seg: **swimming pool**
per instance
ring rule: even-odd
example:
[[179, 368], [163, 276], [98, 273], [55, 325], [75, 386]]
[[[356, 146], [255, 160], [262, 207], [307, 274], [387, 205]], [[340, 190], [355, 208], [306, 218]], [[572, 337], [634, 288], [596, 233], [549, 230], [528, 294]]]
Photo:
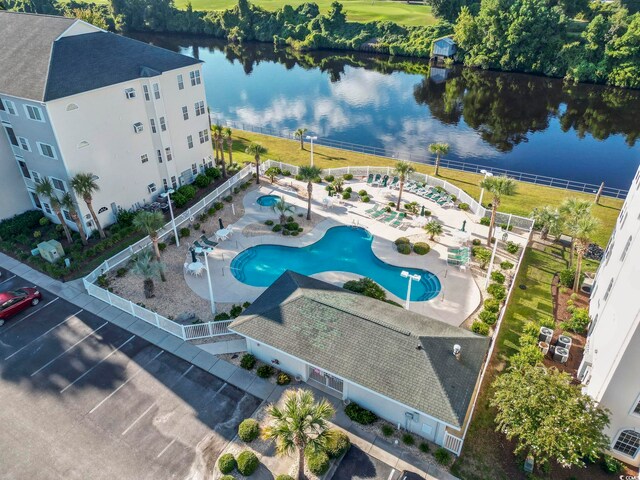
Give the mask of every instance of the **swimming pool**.
[[382, 261], [374, 254], [371, 248], [373, 237], [366, 229], [344, 226], [330, 228], [319, 241], [304, 247], [291, 247], [276, 245], [259, 245], [246, 249], [234, 258], [231, 264], [231, 271], [236, 279], [251, 286], [264, 287], [270, 286], [285, 270], [291, 270], [304, 275], [310, 275], [327, 271], [342, 271], [354, 273], [370, 278], [400, 298], [405, 298], [408, 280], [400, 276], [401, 271], [405, 270], [412, 274], [422, 275], [420, 282], [412, 282], [411, 301], [427, 301], [437, 296], [441, 289], [441, 285], [437, 276], [428, 271], [412, 268], [404, 268], [393, 266]]
[[266, 206], [270, 207], [276, 204], [280, 199], [280, 197], [276, 195], [264, 195], [257, 198], [257, 203], [262, 206]]

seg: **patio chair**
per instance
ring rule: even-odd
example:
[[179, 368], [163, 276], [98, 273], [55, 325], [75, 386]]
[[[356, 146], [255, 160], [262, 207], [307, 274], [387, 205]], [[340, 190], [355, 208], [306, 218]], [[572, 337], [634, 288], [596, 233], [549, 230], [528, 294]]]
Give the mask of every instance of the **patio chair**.
[[366, 210], [365, 213], [370, 214], [374, 213], [375, 212], [379, 209], [379, 204], [375, 203], [373, 207]]
[[371, 216], [373, 219], [377, 219], [383, 215], [387, 213], [385, 209], [381, 209], [372, 213]]
[[372, 183], [371, 184], [372, 186], [376, 185], [380, 185], [381, 180], [382, 176], [381, 174], [376, 174], [374, 179]]
[[200, 248], [204, 250], [207, 248], [201, 244], [196, 240], [195, 242], [194, 240], [193, 246], [197, 248]]
[[438, 205], [443, 206], [447, 203], [451, 201], [451, 197], [445, 195], [445, 196], [440, 197], [436, 202]]
[[391, 189], [399, 188], [399, 177], [395, 176], [394, 177], [392, 180], [391, 184], [388, 185], [388, 188]]
[[[412, 192], [412, 193], [419, 189], [420, 188], [418, 183], [416, 182], [408, 182], [405, 186], [404, 191]], [[399, 189], [399, 182], [398, 185], [395, 187]]]
[[368, 176], [367, 180], [367, 184], [371, 184], [373, 180], [374, 176], [371, 172]]
[[396, 211], [392, 211], [390, 214], [380, 220], [381, 222], [386, 223], [390, 222], [396, 218], [397, 214], [397, 212]]
[[215, 247], [219, 243], [211, 241], [204, 235], [201, 235], [200, 240], [205, 244], [210, 247]]
[[395, 228], [398, 228], [403, 222], [406, 216], [406, 213], [400, 213], [397, 218], [397, 219], [393, 221], [390, 225]]
[[385, 174], [382, 180], [382, 184], [381, 185], [383, 188], [386, 187], [389, 179], [389, 176]]

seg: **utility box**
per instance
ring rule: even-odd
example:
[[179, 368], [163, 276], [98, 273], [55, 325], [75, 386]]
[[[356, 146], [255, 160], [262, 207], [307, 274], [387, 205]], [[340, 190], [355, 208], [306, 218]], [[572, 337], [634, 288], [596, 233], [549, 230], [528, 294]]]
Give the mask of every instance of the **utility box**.
[[65, 253], [61, 244], [61, 243], [55, 240], [49, 240], [49, 241], [38, 243], [38, 249], [40, 254], [42, 258], [51, 263], [54, 263], [64, 257]]

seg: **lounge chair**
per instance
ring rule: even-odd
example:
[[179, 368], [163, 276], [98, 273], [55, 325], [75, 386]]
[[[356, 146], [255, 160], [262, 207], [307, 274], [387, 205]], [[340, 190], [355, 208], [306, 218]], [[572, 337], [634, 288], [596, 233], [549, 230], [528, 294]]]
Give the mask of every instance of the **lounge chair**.
[[397, 214], [397, 212], [396, 211], [392, 211], [390, 214], [380, 220], [384, 223], [386, 223], [390, 222], [396, 218]]
[[200, 240], [205, 244], [210, 247], [215, 247], [219, 243], [211, 241], [204, 235], [201, 235]]
[[[414, 192], [420, 188], [418, 183], [414, 182], [410, 182], [405, 186], [404, 190], [410, 192]], [[396, 188], [400, 189], [399, 188], [399, 183], [398, 185]]]
[[371, 182], [372, 187], [374, 185], [379, 185], [381, 181], [382, 175], [380, 174], [376, 174], [374, 179], [372, 183]]
[[443, 206], [447, 203], [451, 202], [451, 197], [447, 196], [442, 196], [444, 197], [440, 197], [436, 202], [438, 205]]
[[391, 189], [395, 188], [399, 188], [399, 177], [395, 176], [392, 181], [392, 183], [388, 185], [388, 188]]
[[389, 177], [388, 175], [384, 175], [381, 186], [384, 187], [386, 187], [389, 179]]
[[397, 219], [393, 221], [390, 225], [395, 228], [399, 227], [403, 222], [406, 216], [406, 214], [404, 213], [400, 213], [397, 218]]
[[373, 180], [374, 176], [371, 172], [368, 176], [367, 180], [367, 184], [371, 184]]
[[376, 219], [387, 213], [385, 209], [379, 209], [371, 214], [372, 219]]
[[194, 240], [193, 246], [196, 248], [206, 249], [206, 247], [201, 244], [196, 240], [195, 242]]

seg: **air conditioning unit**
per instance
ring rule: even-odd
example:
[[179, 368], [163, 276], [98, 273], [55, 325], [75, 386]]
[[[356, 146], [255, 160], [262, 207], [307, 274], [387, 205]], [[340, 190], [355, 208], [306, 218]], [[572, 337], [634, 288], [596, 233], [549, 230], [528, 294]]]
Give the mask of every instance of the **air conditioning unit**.
[[581, 291], [586, 294], [590, 295], [593, 289], [594, 281], [596, 281], [592, 278], [587, 278], [589, 277], [585, 278], [580, 288]]
[[133, 125], [134, 129], [134, 132], [137, 133], [141, 133], [143, 130], [143, 125], [141, 122], [137, 122]]
[[556, 345], [563, 348], [570, 349], [570, 348], [572, 344], [572, 338], [566, 335], [559, 335], [558, 340]]
[[539, 336], [538, 340], [545, 343], [550, 344], [553, 336], [553, 330], [547, 327], [541, 327], [540, 329]]
[[127, 88], [126, 90], [125, 88], [125, 94], [127, 99], [132, 99], [136, 97], [136, 94], [135, 89], [131, 88]]
[[543, 355], [547, 355], [547, 354], [549, 351], [550, 346], [548, 342], [540, 341], [538, 344], [538, 346], [541, 351]]
[[566, 363], [568, 359], [569, 354], [569, 350], [567, 348], [561, 347], [556, 347], [554, 351], [553, 360], [560, 363]]

